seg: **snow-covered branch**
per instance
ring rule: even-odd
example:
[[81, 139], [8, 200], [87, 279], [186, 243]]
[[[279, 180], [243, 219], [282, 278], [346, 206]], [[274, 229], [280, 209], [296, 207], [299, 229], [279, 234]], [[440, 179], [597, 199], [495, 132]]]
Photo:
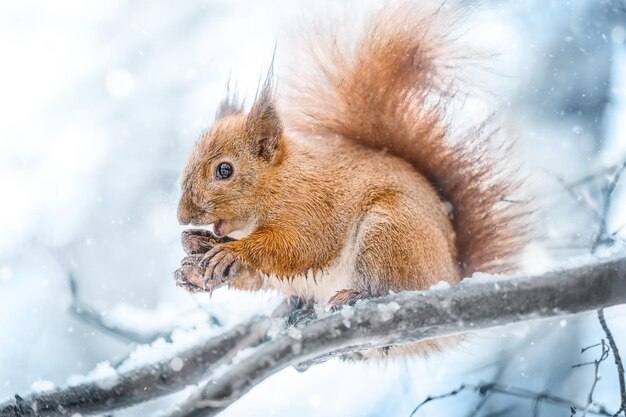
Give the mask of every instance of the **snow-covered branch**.
[[351, 352], [450, 335], [522, 321], [577, 313], [618, 304], [626, 303], [626, 258], [621, 258], [541, 275], [468, 280], [447, 289], [419, 293], [407, 292], [374, 299], [338, 313], [321, 318], [294, 332], [288, 332], [262, 345], [251, 355], [223, 374], [209, 380], [203, 389], [202, 401], [187, 402], [171, 416], [213, 416], [263, 380], [285, 367], [321, 356]]
[[[89, 414], [128, 406], [167, 394], [204, 379], [208, 381], [198, 393], [172, 413], [173, 416], [206, 416], [218, 413], [264, 379], [284, 368], [311, 360], [400, 343], [412, 342], [477, 330], [521, 321], [573, 314], [626, 303], [626, 258], [615, 258], [534, 276], [474, 278], [452, 287], [424, 292], [405, 292], [360, 302], [355, 306], [320, 317], [300, 327], [289, 329], [271, 338], [251, 337], [254, 343], [242, 342], [259, 329], [259, 324], [267, 321], [256, 319], [179, 356], [184, 359], [184, 367], [175, 372], [168, 361], [143, 367], [119, 376], [112, 386], [93, 383], [18, 398], [0, 406], [0, 416]], [[224, 357], [232, 358], [237, 350], [255, 344], [259, 346], [229, 366], [220, 366], [220, 371], [205, 375], [206, 370], [216, 369], [215, 363], [226, 364]]]
[[246, 340], [249, 347], [253, 346], [262, 340], [251, 341], [249, 336], [259, 334], [259, 328], [266, 332], [271, 319], [266, 317], [256, 317], [208, 340], [203, 340], [197, 345], [172, 357], [154, 363], [150, 363], [128, 372], [120, 373], [116, 376], [46, 392], [35, 393], [23, 398], [16, 394], [15, 399], [0, 405], [0, 416], [47, 416], [84, 415], [98, 413], [123, 408], [180, 391], [186, 386], [201, 381], [210, 365], [218, 363], [234, 349], [238, 348], [242, 340]]

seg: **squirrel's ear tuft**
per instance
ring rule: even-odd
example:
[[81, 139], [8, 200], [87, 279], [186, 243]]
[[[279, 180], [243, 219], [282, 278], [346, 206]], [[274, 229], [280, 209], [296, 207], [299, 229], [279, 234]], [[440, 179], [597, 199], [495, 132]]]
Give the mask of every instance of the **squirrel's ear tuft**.
[[274, 99], [273, 72], [273, 64], [269, 70], [265, 81], [261, 89], [258, 93], [254, 103], [246, 120], [246, 126], [248, 133], [253, 141], [254, 148], [259, 157], [270, 161], [278, 148], [280, 138], [283, 132], [283, 128]]
[[227, 116], [232, 115], [239, 114], [243, 112], [243, 102], [239, 100], [237, 88], [237, 84], [236, 83], [231, 95], [230, 86], [230, 77], [226, 85], [226, 94], [219, 104], [216, 113], [215, 119], [217, 120]]

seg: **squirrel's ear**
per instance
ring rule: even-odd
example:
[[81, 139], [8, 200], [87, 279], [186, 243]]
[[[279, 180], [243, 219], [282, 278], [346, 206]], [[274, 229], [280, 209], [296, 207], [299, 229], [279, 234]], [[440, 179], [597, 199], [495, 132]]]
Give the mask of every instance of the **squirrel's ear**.
[[258, 156], [270, 161], [277, 150], [283, 131], [283, 127], [274, 100], [273, 94], [274, 90], [272, 81], [273, 75], [273, 71], [270, 66], [266, 80], [253, 105], [251, 110], [246, 119], [246, 127], [249, 135], [253, 142], [254, 149]]
[[255, 103], [246, 121], [246, 125], [249, 135], [252, 140], [255, 152], [258, 156], [270, 161], [279, 145], [279, 140], [283, 132], [282, 123], [273, 102], [269, 101], [262, 103]]

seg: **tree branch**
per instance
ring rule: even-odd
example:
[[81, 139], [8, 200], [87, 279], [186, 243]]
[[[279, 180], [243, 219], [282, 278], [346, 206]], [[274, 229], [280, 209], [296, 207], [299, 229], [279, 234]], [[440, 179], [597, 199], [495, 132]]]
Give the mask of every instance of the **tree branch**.
[[527, 320], [579, 313], [626, 302], [626, 258], [620, 258], [537, 276], [504, 277], [487, 280], [468, 280], [444, 290], [424, 292], [405, 292], [358, 303], [349, 313], [341, 312], [312, 321], [295, 335], [291, 332], [279, 336], [262, 345], [252, 354], [227, 371], [209, 380], [203, 392], [203, 399], [210, 401], [184, 405], [171, 417], [206, 416], [215, 415], [266, 378], [286, 367], [324, 355], [359, 351], [396, 344], [412, 342], [463, 333], [470, 331]]
[[271, 319], [266, 317], [257, 317], [244, 324], [239, 325], [208, 340], [201, 341], [198, 345], [180, 353], [177, 357], [182, 367], [172, 366], [172, 358], [146, 365], [124, 373], [120, 373], [114, 381], [95, 381], [71, 387], [66, 387], [47, 392], [34, 393], [24, 398], [16, 395], [15, 399], [0, 405], [0, 417], [45, 416], [70, 416], [76, 413], [84, 415], [114, 410], [134, 405], [180, 391], [188, 385], [198, 383], [204, 376], [209, 365], [218, 362], [231, 351], [245, 338], [252, 334], [258, 334], [258, 328], [266, 328]]
[[[490, 279], [473, 278], [446, 289], [423, 292], [405, 292], [360, 302], [354, 307], [320, 317], [301, 327], [292, 328], [262, 343], [247, 356], [211, 375], [198, 402], [183, 404], [172, 416], [208, 416], [217, 414], [264, 379], [286, 367], [327, 355], [332, 356], [395, 344], [412, 342], [468, 332], [522, 321], [573, 314], [626, 303], [626, 258], [617, 258], [536, 276], [501, 277]], [[0, 416], [55, 416], [75, 413], [88, 414], [117, 409], [168, 394], [203, 379], [204, 372], [227, 355], [231, 357], [233, 348], [239, 349], [242, 340], [258, 329], [259, 318], [192, 349], [179, 357], [184, 358], [184, 368], [175, 373], [167, 360], [119, 375], [114, 385], [104, 389], [95, 382], [45, 393], [37, 393], [0, 405]]]

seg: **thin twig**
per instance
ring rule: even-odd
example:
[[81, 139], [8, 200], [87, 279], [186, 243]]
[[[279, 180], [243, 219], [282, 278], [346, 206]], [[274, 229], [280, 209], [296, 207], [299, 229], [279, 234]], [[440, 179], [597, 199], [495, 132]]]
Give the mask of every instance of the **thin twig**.
[[539, 417], [540, 408], [542, 401], [546, 399], [549, 395], [547, 393], [543, 392], [542, 393], [538, 393], [538, 394], [534, 402], [533, 409], [533, 417]]
[[626, 416], [626, 393], [625, 372], [623, 363], [618, 349], [613, 336], [607, 324], [604, 314], [604, 308], [600, 308], [598, 311], [598, 318], [607, 338], [610, 347], [613, 354], [618, 374], [620, 388], [621, 402], [620, 409], [612, 416], [614, 417], [618, 415], [623, 411]]
[[125, 342], [131, 342], [137, 344], [149, 344], [161, 337], [169, 341], [170, 332], [157, 332], [147, 335], [129, 330], [124, 329], [111, 325], [105, 321], [104, 317], [99, 311], [83, 302], [79, 299], [75, 277], [70, 273], [68, 277], [72, 299], [68, 310], [74, 317], [91, 326], [117, 338]]
[[499, 410], [485, 415], [485, 417], [495, 417], [508, 416], [512, 413], [511, 412], [520, 407], [516, 406], [518, 405], [509, 405]]
[[[481, 396], [481, 397], [477, 404], [474, 407], [465, 417], [475, 417], [482, 408], [484, 407], [491, 396], [491, 392], [488, 392]], [[495, 383], [499, 383], [509, 362], [501, 360], [499, 365], [498, 370], [494, 376], [493, 381]]]
[[567, 184], [565, 180], [559, 177], [556, 177], [557, 182], [562, 186], [564, 190], [568, 192], [572, 198], [578, 205], [589, 213], [594, 220], [601, 221], [601, 215], [588, 199], [584, 198], [581, 194], [568, 184]]
[[592, 244], [592, 252], [593, 254], [602, 243], [609, 243], [613, 241], [612, 235], [608, 233], [607, 226], [607, 220], [609, 209], [611, 205], [611, 198], [617, 184], [626, 168], [626, 159], [622, 164], [616, 167], [611, 177], [605, 186], [602, 194], [601, 205], [602, 211], [599, 220], [598, 228]]
[[[490, 392], [522, 399], [530, 400], [534, 400], [534, 409], [538, 411], [538, 403], [542, 401], [567, 408], [574, 407], [583, 409], [584, 405], [576, 404], [569, 399], [553, 395], [546, 392], [537, 392], [523, 388], [513, 387], [504, 384], [488, 383], [481, 383], [479, 384], [463, 384], [458, 388], [447, 393], [436, 396], [430, 396], [415, 407], [409, 417], [413, 417], [423, 406], [432, 401], [454, 396], [464, 391], [472, 390], [482, 396]], [[603, 405], [595, 402], [591, 405], [595, 408], [589, 410], [590, 413], [601, 416], [610, 417], [611, 413], [607, 411]]]
[[460, 393], [468, 389], [473, 389], [478, 390], [477, 386], [463, 384], [455, 389], [446, 393], [437, 395], [431, 395], [427, 397], [414, 408], [409, 416], [409, 417], [413, 417], [422, 407], [429, 403], [433, 401], [439, 400], [455, 396]]
[[609, 350], [603, 338], [600, 345], [601, 347], [601, 353], [599, 358], [590, 363], [584, 363], [573, 366], [578, 367], [587, 365], [592, 364], [594, 365], [594, 379], [589, 392], [587, 400], [587, 404], [584, 409], [582, 416], [585, 417], [589, 413], [591, 408], [594, 403], [593, 397], [597, 384], [600, 379], [599, 372], [599, 368], [601, 363], [608, 358]]
[[[78, 282], [72, 267], [65, 261], [61, 252], [52, 248], [46, 247], [55, 258], [60, 267], [65, 269], [72, 302], [68, 308], [69, 313], [79, 320], [105, 333], [115, 337], [125, 342], [130, 342], [133, 344], [149, 344], [160, 338], [170, 342], [171, 332], [174, 329], [153, 332], [149, 334], [146, 334], [112, 325], [106, 321], [104, 315], [94, 307], [82, 301], [79, 292]], [[221, 327], [222, 323], [216, 317], [205, 310], [207, 314], [208, 321], [212, 327]], [[199, 308], [203, 307], [197, 303]]]
[[591, 365], [596, 365], [605, 360], [608, 356], [608, 347], [603, 339], [601, 339], [601, 342], [593, 345], [591, 345], [581, 349], [581, 354], [592, 348], [601, 346], [601, 354], [600, 358], [592, 361], [579, 363], [571, 366], [573, 368], [577, 368], [586, 366]]

